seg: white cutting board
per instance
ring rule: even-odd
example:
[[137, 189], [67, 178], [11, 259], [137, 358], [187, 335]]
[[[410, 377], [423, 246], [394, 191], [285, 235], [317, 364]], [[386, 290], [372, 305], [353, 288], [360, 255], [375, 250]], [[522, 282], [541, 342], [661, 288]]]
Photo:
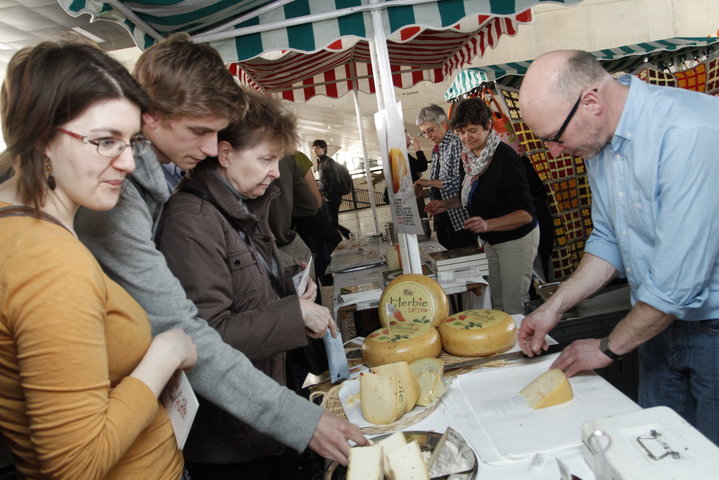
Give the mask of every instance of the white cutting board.
[[484, 463], [501, 464], [531, 458], [534, 454], [553, 452], [579, 447], [581, 443], [581, 427], [584, 420], [610, 415], [640, 411], [640, 407], [598, 375], [592, 373], [576, 376], [569, 379], [574, 392], [574, 399], [564, 404], [537, 410], [528, 407], [518, 392], [535, 378], [548, 369], [558, 354], [554, 354], [515, 365], [492, 369], [483, 369], [458, 377], [451, 397], [446, 399], [449, 413], [460, 427], [461, 432], [478, 451]]

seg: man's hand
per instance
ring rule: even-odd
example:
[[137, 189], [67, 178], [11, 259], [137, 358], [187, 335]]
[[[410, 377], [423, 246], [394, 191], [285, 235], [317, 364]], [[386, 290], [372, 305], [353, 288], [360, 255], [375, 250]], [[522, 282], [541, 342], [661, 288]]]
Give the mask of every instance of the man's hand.
[[545, 339], [546, 334], [557, 324], [561, 316], [558, 312], [548, 307], [546, 303], [523, 319], [518, 334], [518, 338], [519, 346], [525, 354], [531, 357], [542, 352], [547, 350], [548, 345]]
[[549, 368], [558, 368], [564, 371], [567, 376], [570, 377], [582, 371], [605, 367], [612, 363], [612, 360], [599, 349], [600, 339], [582, 339], [574, 342], [564, 349], [557, 359], [553, 363]]
[[361, 447], [367, 445], [368, 441], [357, 426], [346, 421], [327, 411], [321, 417], [309, 444], [309, 448], [320, 455], [325, 458], [336, 460], [343, 465], [347, 466], [350, 446], [347, 442], [351, 440]]

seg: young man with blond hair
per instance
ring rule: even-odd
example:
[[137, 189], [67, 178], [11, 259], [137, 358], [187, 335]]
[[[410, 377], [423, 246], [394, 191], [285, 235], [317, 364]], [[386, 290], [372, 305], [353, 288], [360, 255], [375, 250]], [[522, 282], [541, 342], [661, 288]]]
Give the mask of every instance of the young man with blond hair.
[[207, 157], [217, 155], [217, 133], [233, 120], [242, 118], [245, 107], [245, 94], [235, 83], [216, 51], [207, 45], [193, 43], [187, 35], [174, 35], [144, 52], [136, 65], [135, 76], [150, 97], [151, 107], [143, 116], [142, 133], [152, 141], [153, 147], [148, 153], [134, 157], [138, 167], [123, 185], [119, 205], [109, 212], [79, 211], [76, 221], [76, 229], [80, 238], [98, 259], [109, 276], [123, 286], [143, 306], [151, 321], [154, 334], [173, 328], [181, 328], [190, 335], [197, 346], [199, 358], [196, 366], [188, 374], [193, 387], [198, 393], [257, 430], [300, 452], [308, 447], [323, 456], [346, 463], [349, 450], [348, 439], [364, 445], [366, 440], [358, 428], [300, 397], [272, 380], [254, 367], [245, 355], [226, 344], [214, 329], [198, 316], [196, 307], [186, 296], [182, 286], [169, 270], [162, 255], [155, 247], [153, 239], [163, 206], [170, 194], [161, 164], [173, 165], [182, 170], [188, 170]]

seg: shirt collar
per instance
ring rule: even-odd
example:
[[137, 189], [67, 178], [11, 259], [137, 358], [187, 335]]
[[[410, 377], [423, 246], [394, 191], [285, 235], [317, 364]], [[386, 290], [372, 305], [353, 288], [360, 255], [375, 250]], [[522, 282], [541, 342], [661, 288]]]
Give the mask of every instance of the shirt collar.
[[630, 141], [633, 137], [635, 130], [639, 124], [639, 117], [642, 106], [638, 97], [642, 94], [646, 84], [638, 78], [630, 75], [624, 75], [617, 80], [620, 84], [629, 86], [629, 90], [620, 119], [610, 143], [612, 149], [616, 151], [621, 148], [625, 141]]

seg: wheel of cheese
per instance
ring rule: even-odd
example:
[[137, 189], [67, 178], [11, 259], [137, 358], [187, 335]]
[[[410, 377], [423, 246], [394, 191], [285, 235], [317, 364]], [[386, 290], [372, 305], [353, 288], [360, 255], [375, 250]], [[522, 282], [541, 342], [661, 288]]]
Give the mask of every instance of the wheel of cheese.
[[380, 321], [383, 326], [411, 322], [427, 324], [437, 328], [442, 320], [446, 319], [449, 313], [449, 305], [447, 296], [441, 286], [434, 280], [424, 275], [416, 274], [405, 274], [398, 276], [386, 286], [380, 298], [379, 307], [379, 313]]
[[459, 356], [486, 356], [506, 351], [513, 346], [516, 340], [516, 326], [511, 316], [504, 312], [497, 310], [467, 310], [453, 315], [440, 324], [439, 330], [444, 350], [451, 354]]
[[373, 332], [366, 337], [362, 345], [362, 353], [365, 364], [371, 367], [397, 362], [404, 361], [409, 363], [420, 358], [437, 357], [441, 352], [442, 346], [439, 334], [436, 329], [426, 324], [410, 322], [404, 323], [381, 328]]
[[569, 382], [563, 371], [555, 368], [547, 371], [536, 378], [524, 388], [520, 392], [530, 407], [534, 409], [540, 409], [570, 401], [573, 397], [573, 391]]

